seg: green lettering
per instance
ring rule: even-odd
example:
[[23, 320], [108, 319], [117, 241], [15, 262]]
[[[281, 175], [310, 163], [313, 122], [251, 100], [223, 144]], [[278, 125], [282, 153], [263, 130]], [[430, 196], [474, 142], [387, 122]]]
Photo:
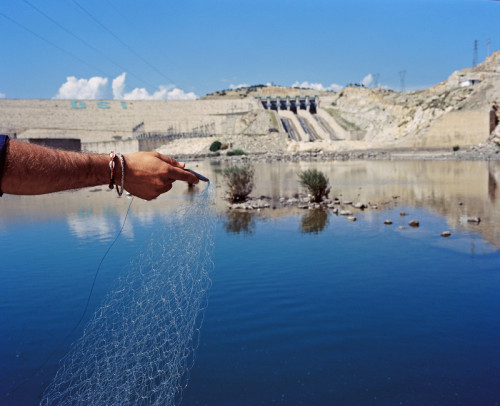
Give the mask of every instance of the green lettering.
[[85, 109], [86, 107], [86, 106], [85, 102], [81, 101], [71, 101], [72, 108], [75, 109]]
[[100, 109], [110, 109], [110, 107], [109, 102], [105, 101], [98, 101], [97, 103], [97, 107]]

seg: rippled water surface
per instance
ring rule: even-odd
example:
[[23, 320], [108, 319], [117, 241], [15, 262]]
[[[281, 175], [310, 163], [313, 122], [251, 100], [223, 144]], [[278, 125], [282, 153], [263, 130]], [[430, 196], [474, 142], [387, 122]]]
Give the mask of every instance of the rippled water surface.
[[[500, 215], [497, 186], [500, 179], [500, 166], [481, 162], [346, 162], [342, 163], [256, 164], [256, 190], [253, 194], [273, 197], [274, 210], [238, 214], [227, 212], [222, 197], [224, 189], [219, 166], [200, 162], [197, 170], [213, 179], [219, 195], [214, 272], [200, 342], [182, 404], [191, 405], [324, 404], [489, 405], [500, 404], [500, 294]], [[0, 387], [2, 395], [29, 377], [72, 327], [82, 312], [98, 262], [120, 228], [129, 200], [117, 198], [103, 188], [38, 197], [3, 196], [0, 202]], [[148, 204], [135, 200], [125, 230], [103, 265], [90, 306], [94, 311], [120, 274], [150, 238], [153, 229], [167, 221], [170, 209], [197, 197], [178, 184], [172, 193]], [[347, 200], [377, 203], [378, 210], [355, 211], [357, 222], [351, 222], [330, 212], [281, 208], [278, 199], [300, 192], [296, 179], [296, 170], [315, 167], [327, 172], [332, 184], [332, 195]], [[0, 404], [36, 404], [47, 382], [54, 376], [58, 360], [70, 346], [67, 342], [37, 375], [11, 396], [1, 398]], [[407, 227], [409, 219], [419, 219], [420, 228]], [[469, 216], [481, 216], [479, 225], [466, 222]], [[442, 239], [441, 231], [450, 230], [453, 236]], [[394, 222], [389, 227], [383, 224], [387, 218]], [[70, 341], [82, 334], [80, 329]]]

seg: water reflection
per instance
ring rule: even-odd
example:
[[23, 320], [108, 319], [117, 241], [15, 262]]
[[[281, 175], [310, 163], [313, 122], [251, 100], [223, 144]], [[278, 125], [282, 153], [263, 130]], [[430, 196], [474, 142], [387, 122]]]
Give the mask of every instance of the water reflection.
[[[279, 197], [289, 198], [303, 191], [298, 182], [297, 171], [315, 168], [322, 171], [330, 180], [332, 188], [331, 197], [341, 197], [341, 201], [348, 201], [377, 204], [379, 212], [388, 208], [384, 203], [394, 201], [393, 196], [398, 196], [397, 203], [401, 206], [424, 208], [445, 217], [451, 229], [466, 229], [481, 233], [488, 240], [500, 248], [500, 207], [496, 197], [500, 176], [500, 162], [460, 161], [337, 161], [333, 162], [255, 162], [255, 188], [250, 196], [270, 196], [275, 203], [276, 210], [261, 210], [260, 216], [274, 217], [290, 215], [290, 210], [280, 206]], [[75, 214], [82, 210], [91, 212], [93, 216], [106, 215], [108, 210], [118, 215], [127, 211], [128, 199], [117, 199], [116, 195], [103, 189], [94, 193], [86, 190], [34, 197], [3, 196], [1, 200], [0, 211], [0, 229], [11, 224], [33, 221], [41, 221], [62, 216], [73, 219]], [[145, 202], [135, 199], [132, 209], [133, 216], [169, 216], [170, 211], [189, 201], [207, 186], [199, 184], [191, 188], [181, 182], [176, 182], [171, 192], [151, 202]], [[233, 163], [201, 161], [196, 164], [196, 170], [209, 178], [217, 194], [216, 208], [219, 213], [227, 212], [227, 202], [224, 198], [226, 186], [221, 170]], [[240, 233], [251, 233], [253, 229], [252, 213], [232, 213], [226, 216], [227, 232]], [[304, 232], [316, 232], [311, 219], [304, 219]], [[467, 217], [480, 217], [482, 222], [478, 225], [468, 223]], [[368, 217], [372, 211], [368, 208], [363, 215]], [[318, 225], [321, 214], [308, 213], [312, 216], [318, 216]]]
[[253, 234], [255, 227], [255, 223], [254, 214], [246, 211], [230, 210], [232, 211], [227, 211], [223, 220], [223, 225], [226, 232], [240, 234], [240, 233], [247, 234]]
[[327, 225], [328, 225], [329, 221], [328, 213], [322, 209], [313, 209], [308, 211], [302, 216], [300, 228], [303, 233], [313, 233], [317, 234], [324, 230]]

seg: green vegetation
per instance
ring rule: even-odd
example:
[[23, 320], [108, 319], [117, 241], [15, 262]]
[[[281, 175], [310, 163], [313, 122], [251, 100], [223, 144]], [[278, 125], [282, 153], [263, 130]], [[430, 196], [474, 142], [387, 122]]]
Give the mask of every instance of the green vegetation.
[[306, 188], [312, 196], [313, 201], [317, 202], [321, 201], [323, 197], [328, 197], [330, 190], [329, 184], [329, 180], [322, 172], [315, 169], [311, 169], [307, 170], [298, 172], [299, 180], [300, 185]]
[[227, 155], [230, 156], [237, 156], [246, 155], [246, 152], [240, 149], [235, 149], [227, 152]]
[[230, 166], [223, 171], [223, 175], [225, 178], [229, 189], [228, 191], [230, 199], [234, 202], [239, 202], [244, 201], [251, 192], [254, 186], [254, 169], [251, 165], [239, 166], [233, 165], [235, 166]]
[[452, 147], [453, 151], [455, 151], [455, 152], [459, 150], [460, 149], [459, 145], [456, 145]]
[[217, 140], [213, 142], [212, 143], [209, 148], [210, 151], [212, 152], [216, 152], [220, 150], [222, 145], [223, 144], [219, 141]]

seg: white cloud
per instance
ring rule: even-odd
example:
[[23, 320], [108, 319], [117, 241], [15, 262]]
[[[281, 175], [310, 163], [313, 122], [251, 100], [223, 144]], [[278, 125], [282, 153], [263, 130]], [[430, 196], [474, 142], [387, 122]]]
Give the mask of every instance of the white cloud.
[[365, 76], [361, 82], [361, 84], [367, 87], [373, 82], [373, 76], [370, 72], [369, 74]]
[[[136, 88], [129, 92], [125, 92], [126, 84], [126, 71], [112, 80], [111, 88], [114, 99], [123, 100], [194, 100], [199, 97], [193, 92], [187, 92], [172, 85], [166, 86], [159, 86], [157, 90], [150, 94], [145, 88]], [[66, 81], [60, 88], [57, 94], [54, 98], [59, 99], [102, 99], [109, 93], [108, 78], [97, 77], [93, 77], [89, 79], [79, 79], [72, 76], [67, 78]]]
[[7, 97], [6, 96], [4, 93], [0, 93], [0, 99], [3, 98]]
[[136, 88], [129, 92], [124, 94], [123, 97], [124, 100], [194, 100], [198, 98], [196, 94], [192, 92], [187, 93], [183, 90], [172, 86], [159, 86], [158, 90], [153, 93], [149, 93], [145, 88]]
[[250, 86], [251, 85], [249, 85], [245, 83], [242, 83], [237, 85], [231, 84], [230, 83], [229, 89], [233, 90], [242, 88], [246, 88]]
[[342, 90], [343, 86], [333, 83], [332, 84], [328, 86], [324, 86], [324, 85], [320, 83], [316, 83], [305, 81], [301, 83], [297, 81], [292, 84], [292, 87], [296, 87], [300, 88], [311, 89], [319, 91], [325, 91], [323, 90], [332, 91], [337, 91]]
[[126, 74], [125, 72], [115, 78], [112, 82], [112, 86], [113, 98], [118, 100], [123, 99], [123, 95], [125, 88], [125, 84]]
[[136, 88], [129, 92], [125, 92], [125, 83], [126, 73], [122, 73], [112, 81], [113, 95], [114, 99], [135, 100], [194, 100], [199, 97], [193, 92], [187, 92], [172, 85], [166, 86], [161, 85], [154, 93], [150, 93], [144, 88]]
[[89, 79], [78, 79], [74, 76], [66, 77], [66, 82], [61, 85], [57, 94], [54, 98], [59, 99], [99, 99], [104, 97], [108, 83], [108, 79], [106, 78], [96, 76]]

